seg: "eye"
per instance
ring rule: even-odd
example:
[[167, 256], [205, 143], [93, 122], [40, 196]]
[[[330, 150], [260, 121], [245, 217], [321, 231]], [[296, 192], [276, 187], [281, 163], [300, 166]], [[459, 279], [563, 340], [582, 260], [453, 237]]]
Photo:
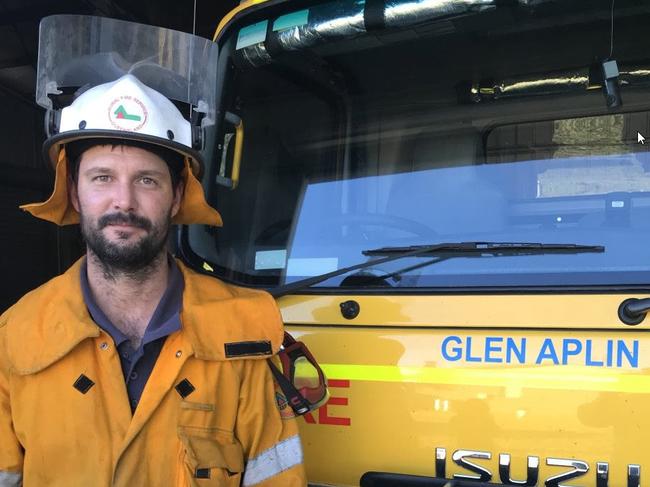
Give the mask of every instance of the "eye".
[[142, 184], [149, 186], [155, 185], [156, 183], [156, 182], [153, 178], [149, 177], [142, 177], [141, 180], [140, 180]]
[[104, 183], [110, 181], [110, 176], [108, 175], [98, 175], [92, 178], [93, 181]]

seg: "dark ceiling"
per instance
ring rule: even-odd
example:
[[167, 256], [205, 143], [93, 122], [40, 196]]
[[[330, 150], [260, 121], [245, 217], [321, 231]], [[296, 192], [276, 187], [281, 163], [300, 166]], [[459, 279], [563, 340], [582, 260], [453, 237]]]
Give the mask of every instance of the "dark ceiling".
[[41, 18], [54, 14], [89, 14], [116, 18], [165, 27], [192, 33], [194, 24], [194, 12], [196, 4], [196, 34], [211, 39], [221, 18], [239, 2], [230, 0], [130, 0], [0, 0], [0, 92], [33, 103], [35, 87], [38, 41], [38, 26]]

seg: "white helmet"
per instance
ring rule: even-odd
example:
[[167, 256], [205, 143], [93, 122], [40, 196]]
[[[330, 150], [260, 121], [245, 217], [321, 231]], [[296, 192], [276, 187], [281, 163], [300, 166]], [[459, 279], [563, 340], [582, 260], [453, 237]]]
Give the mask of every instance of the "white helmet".
[[[68, 198], [68, 163], [65, 145], [80, 140], [131, 140], [162, 147], [184, 156], [183, 178], [184, 188], [180, 209], [172, 221], [179, 224], [203, 224], [219, 226], [223, 223], [218, 212], [207, 204], [200, 181], [203, 165], [201, 150], [207, 138], [206, 131], [215, 126], [217, 46], [213, 42], [182, 32], [107, 18], [75, 15], [58, 15], [43, 18], [40, 27], [36, 101], [46, 109], [46, 129], [48, 137], [44, 144], [44, 152], [56, 171], [54, 190], [48, 201], [21, 206], [34, 216], [62, 225], [78, 223], [80, 216]], [[171, 99], [191, 109], [192, 117], [187, 121]], [[73, 100], [72, 95], [86, 89]]]
[[132, 75], [127, 74], [114, 81], [90, 88], [74, 100], [72, 104], [62, 109], [58, 126], [53, 128], [58, 132], [46, 140], [44, 148], [50, 161], [55, 164], [62, 145], [71, 142], [86, 139], [100, 139], [105, 138], [134, 140], [157, 145], [171, 149], [191, 159], [194, 174], [200, 178], [202, 162], [200, 152], [192, 148], [192, 132], [190, 124], [173, 103], [161, 94], [145, 85]]

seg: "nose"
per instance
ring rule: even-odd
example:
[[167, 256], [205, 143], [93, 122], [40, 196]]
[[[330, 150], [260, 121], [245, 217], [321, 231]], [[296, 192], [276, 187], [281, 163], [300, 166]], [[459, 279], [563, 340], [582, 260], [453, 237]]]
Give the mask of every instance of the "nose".
[[135, 193], [135, 187], [127, 181], [121, 181], [114, 186], [113, 205], [113, 209], [125, 212], [134, 212], [137, 208], [137, 201]]

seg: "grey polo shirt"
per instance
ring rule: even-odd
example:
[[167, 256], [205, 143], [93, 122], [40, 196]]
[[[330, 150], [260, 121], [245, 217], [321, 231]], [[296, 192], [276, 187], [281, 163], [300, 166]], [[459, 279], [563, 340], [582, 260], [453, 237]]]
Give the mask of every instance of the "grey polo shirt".
[[136, 350], [132, 347], [127, 336], [120, 331], [106, 316], [96, 303], [89, 288], [85, 258], [81, 266], [81, 287], [85, 303], [92, 318], [100, 327], [112, 337], [120, 357], [121, 364], [132, 412], [134, 412], [167, 336], [181, 328], [180, 314], [182, 307], [182, 298], [184, 287], [184, 282], [182, 274], [173, 258], [168, 256], [169, 274], [168, 285], [149, 322], [140, 345]]

